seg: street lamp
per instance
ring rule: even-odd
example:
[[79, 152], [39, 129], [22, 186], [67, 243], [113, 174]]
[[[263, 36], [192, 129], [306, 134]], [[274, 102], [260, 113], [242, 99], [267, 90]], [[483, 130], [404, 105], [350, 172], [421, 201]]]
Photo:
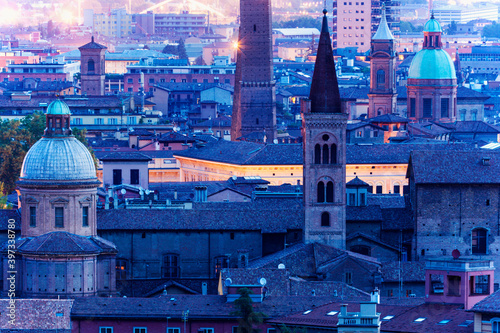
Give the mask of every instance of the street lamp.
[[187, 310], [182, 312], [182, 319], [184, 323], [184, 333], [186, 333], [186, 323], [188, 319], [189, 311], [190, 310]]

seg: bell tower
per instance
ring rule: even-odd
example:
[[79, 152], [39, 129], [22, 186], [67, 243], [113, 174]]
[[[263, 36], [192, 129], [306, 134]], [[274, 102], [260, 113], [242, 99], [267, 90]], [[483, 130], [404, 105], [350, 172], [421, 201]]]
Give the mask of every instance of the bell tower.
[[331, 41], [328, 29], [328, 25], [325, 8], [316, 61], [309, 98], [301, 102], [303, 144], [304, 154], [304, 168], [303, 166], [305, 215], [304, 238], [306, 243], [317, 242], [343, 249], [345, 245], [346, 166], [345, 161], [346, 157], [345, 148], [347, 119], [349, 115], [342, 110]]
[[106, 47], [93, 41], [94, 37], [92, 36], [91, 42], [82, 46], [79, 48], [81, 55], [80, 67], [81, 77], [81, 86], [82, 94], [85, 94], [89, 96], [104, 96], [105, 74], [105, 55]]
[[385, 4], [382, 4], [382, 16], [380, 24], [376, 32], [371, 41], [370, 64], [370, 80], [369, 105], [369, 119], [381, 115], [394, 113], [396, 109], [397, 96], [396, 91], [396, 80], [395, 75], [396, 61], [395, 40], [388, 26], [386, 19]]

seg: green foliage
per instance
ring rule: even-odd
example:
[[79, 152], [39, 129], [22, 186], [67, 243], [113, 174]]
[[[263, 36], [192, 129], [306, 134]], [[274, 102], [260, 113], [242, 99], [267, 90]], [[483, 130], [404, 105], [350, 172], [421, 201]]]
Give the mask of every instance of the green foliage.
[[188, 57], [185, 46], [183, 38], [178, 41], [178, 48], [177, 46], [178, 55], [179, 59], [188, 59]]
[[76, 139], [78, 139], [89, 151], [90, 152], [94, 162], [96, 170], [97, 170], [98, 166], [98, 161], [92, 148], [88, 143], [86, 136], [87, 132], [86, 128], [81, 129], [77, 128], [72, 128], [72, 132]]
[[416, 31], [416, 27], [410, 22], [405, 21], [401, 21], [400, 24], [400, 31], [403, 32], [412, 32]]
[[321, 27], [322, 23], [321, 17], [317, 18], [313, 18], [308, 16], [303, 16], [291, 21], [273, 22], [273, 28], [316, 28], [321, 31]]
[[4, 185], [1, 181], [0, 184], [0, 209], [11, 209], [12, 207], [12, 205], [8, 203], [7, 198], [8, 193], [4, 191]]
[[242, 288], [238, 290], [240, 297], [233, 303], [237, 310], [232, 312], [230, 314], [239, 317], [238, 321], [239, 325], [237, 331], [239, 333], [252, 333], [260, 331], [255, 327], [262, 323], [265, 316], [262, 312], [255, 312], [253, 308], [253, 303], [249, 294], [253, 294], [251, 290], [247, 288]]
[[286, 324], [281, 324], [280, 327], [280, 332], [283, 333], [307, 333], [307, 329], [302, 327], [290, 328], [285, 325]]
[[447, 34], [456, 34], [457, 32], [457, 25], [456, 21], [452, 21], [448, 27], [447, 30]]
[[484, 27], [482, 33], [482, 37], [500, 38], [500, 24], [498, 24], [495, 22], [491, 23], [493, 24]]
[[163, 48], [162, 53], [169, 54], [178, 55], [178, 50], [176, 46], [172, 45], [167, 45]]
[[202, 56], [201, 55], [197, 57], [194, 62], [195, 65], [206, 65], [205, 61], [204, 61]]
[[15, 184], [18, 179], [24, 157], [30, 146], [29, 146], [28, 142], [32, 142], [28, 132], [21, 127], [21, 123], [17, 120], [5, 120], [0, 123], [0, 180], [4, 185], [4, 189], [7, 193], [11, 193], [14, 189], [16, 185]]

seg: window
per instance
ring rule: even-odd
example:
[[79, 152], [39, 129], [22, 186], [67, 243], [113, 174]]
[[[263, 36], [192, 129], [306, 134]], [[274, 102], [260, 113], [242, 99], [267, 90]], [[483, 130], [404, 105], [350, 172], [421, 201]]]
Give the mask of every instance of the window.
[[332, 144], [331, 147], [331, 164], [337, 164], [337, 148], [336, 144]]
[[134, 327], [133, 329], [133, 333], [147, 333], [147, 328], [143, 327]]
[[381, 194], [383, 193], [383, 189], [382, 185], [377, 185], [376, 188], [376, 192], [377, 194]]
[[356, 206], [356, 199], [355, 201], [356, 196], [355, 193], [349, 193], [348, 198], [348, 205], [351, 206]]
[[62, 207], [55, 207], [55, 227], [58, 228], [63, 228], [64, 226], [64, 208]]
[[454, 276], [450, 275], [446, 278], [448, 278], [448, 296], [460, 296], [461, 292], [460, 287], [461, 281], [461, 277], [459, 276]]
[[82, 226], [84, 227], [88, 227], [89, 225], [89, 207], [82, 207]]
[[125, 280], [127, 277], [127, 260], [125, 259], [116, 259], [116, 279], [119, 280]]
[[113, 333], [113, 328], [111, 327], [99, 327], [99, 333]]
[[410, 98], [410, 117], [415, 117], [416, 113], [415, 106], [416, 108], [416, 99], [414, 98]]
[[335, 202], [334, 201], [334, 188], [332, 180], [327, 183], [326, 192], [326, 202], [331, 203]]
[[130, 172], [130, 184], [134, 185], [138, 185], [139, 183], [139, 170], [137, 169], [131, 169]]
[[352, 273], [350, 272], [345, 272], [344, 275], [344, 282], [347, 284], [352, 284]]
[[155, 83], [154, 78], [149, 78], [149, 82], [150, 84], [154, 84]]
[[166, 333], [180, 333], [180, 328], [168, 328]]
[[317, 201], [318, 203], [322, 203], [325, 202], [325, 187], [323, 182], [321, 180], [318, 184], [317, 189]]
[[494, 333], [500, 333], [500, 320], [499, 318], [495, 318], [491, 320], [491, 325], [492, 329], [491, 332]]
[[428, 98], [424, 98], [423, 101], [423, 118], [432, 118], [432, 99]]
[[399, 184], [395, 184], [393, 189], [393, 193], [396, 194], [400, 194], [400, 186]]
[[384, 88], [385, 80], [385, 71], [381, 69], [377, 71], [377, 88], [380, 88], [378, 89]]
[[487, 252], [487, 230], [483, 228], [477, 228], [473, 230], [472, 231], [472, 253], [475, 254], [486, 254]]
[[163, 256], [163, 277], [171, 278], [180, 277], [179, 256], [175, 254], [167, 254]]
[[326, 145], [323, 145], [323, 164], [329, 164], [329, 149], [328, 145], [324, 144]]
[[319, 144], [317, 144], [315, 145], [314, 156], [314, 163], [316, 164], [320, 164], [321, 162], [321, 148]]
[[214, 333], [214, 329], [212, 328], [200, 328], [198, 331], [198, 333]]
[[120, 169], [113, 169], [113, 185], [121, 185], [122, 183], [122, 170]]
[[330, 226], [330, 216], [328, 212], [323, 212], [321, 216], [321, 226], [325, 226], [326, 227]]
[[29, 208], [30, 214], [30, 227], [36, 227], [36, 207], [33, 206]]
[[448, 118], [449, 116], [449, 99], [447, 98], [442, 98], [441, 101], [441, 117], [444, 118]]
[[94, 71], [95, 71], [95, 64], [93, 59], [89, 59], [88, 62], [88, 70], [89, 72]]
[[227, 256], [218, 256], [220, 257], [215, 257], [215, 275], [217, 278], [220, 272], [222, 270], [220, 269], [229, 268], [229, 257]]
[[490, 283], [490, 276], [488, 275], [481, 275], [477, 276], [474, 276], [470, 277], [471, 290], [471, 294], [476, 295], [489, 295], [490, 293], [489, 287]]

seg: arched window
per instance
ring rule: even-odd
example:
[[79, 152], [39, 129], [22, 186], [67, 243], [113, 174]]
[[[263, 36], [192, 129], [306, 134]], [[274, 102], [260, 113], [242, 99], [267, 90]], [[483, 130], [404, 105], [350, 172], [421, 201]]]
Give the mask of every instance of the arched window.
[[327, 183], [326, 192], [326, 202], [333, 203], [334, 201], [334, 188], [332, 180]]
[[329, 163], [333, 164], [337, 164], [337, 148], [336, 144], [332, 144], [331, 147], [331, 162]]
[[325, 187], [323, 182], [321, 180], [318, 184], [317, 189], [317, 201], [318, 203], [322, 203], [325, 202]]
[[95, 71], [95, 64], [93, 59], [89, 59], [88, 62], [88, 71]]
[[321, 146], [318, 144], [315, 145], [314, 158], [314, 163], [316, 164], [320, 164], [321, 162]]
[[330, 226], [330, 216], [328, 212], [323, 212], [321, 216], [321, 226], [325, 226], [326, 227]]
[[329, 161], [329, 149], [328, 145], [324, 144], [326, 145], [323, 145], [323, 164], [330, 164], [328, 163]]
[[383, 86], [385, 83], [385, 71], [381, 69], [380, 68], [377, 72], [377, 85], [379, 88], [383, 88]]
[[477, 228], [472, 230], [472, 253], [475, 254], [486, 254], [487, 252], [487, 230], [483, 228]]

